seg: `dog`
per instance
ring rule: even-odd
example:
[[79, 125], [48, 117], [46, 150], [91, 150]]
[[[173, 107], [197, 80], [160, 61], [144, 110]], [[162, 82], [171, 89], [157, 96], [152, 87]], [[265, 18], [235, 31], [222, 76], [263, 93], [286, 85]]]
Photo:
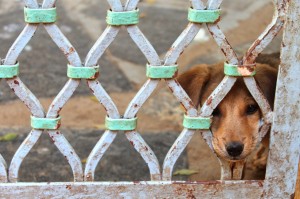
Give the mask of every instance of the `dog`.
[[[254, 151], [258, 145], [258, 135], [260, 124], [261, 124], [262, 114], [257, 103], [251, 95], [243, 81], [242, 77], [238, 77], [236, 82], [230, 91], [212, 113], [212, 119], [211, 130], [213, 137], [212, 143], [214, 150], [218, 156], [226, 160], [233, 161], [238, 161], [246, 159], [252, 151]], [[180, 75], [177, 79], [179, 83], [189, 96], [197, 108], [203, 104], [212, 92], [219, 84], [224, 77], [224, 70], [223, 63], [208, 65], [202, 64], [194, 67]], [[254, 77], [261, 90], [272, 108], [272, 110], [274, 101], [278, 67], [280, 63], [280, 57], [279, 53], [275, 53], [271, 54], [265, 54], [259, 55], [256, 59], [256, 74]], [[268, 145], [269, 135], [266, 135], [262, 142], [266, 148]]]

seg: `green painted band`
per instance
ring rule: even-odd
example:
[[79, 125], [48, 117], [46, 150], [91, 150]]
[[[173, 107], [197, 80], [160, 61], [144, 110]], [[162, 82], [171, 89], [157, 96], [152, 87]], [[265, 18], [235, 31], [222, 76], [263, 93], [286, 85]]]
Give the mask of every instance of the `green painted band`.
[[30, 23], [52, 23], [56, 22], [57, 18], [57, 16], [56, 7], [47, 9], [39, 8], [41, 9], [33, 9], [25, 7], [24, 10], [24, 14], [25, 22]]
[[184, 114], [183, 126], [188, 129], [210, 129], [211, 123], [211, 118], [205, 117], [192, 117], [185, 115]]
[[228, 76], [246, 77], [253, 76], [256, 74], [255, 66], [256, 66], [255, 64], [247, 65], [237, 65], [229, 64], [225, 62], [224, 65], [224, 74]]
[[98, 77], [99, 73], [99, 65], [91, 67], [76, 67], [68, 64], [67, 75], [69, 78], [78, 79], [96, 79]]
[[114, 119], [107, 117], [106, 116], [105, 123], [106, 129], [111, 130], [115, 130], [128, 131], [136, 129], [137, 123], [137, 118], [127, 119], [122, 118], [120, 119]]
[[39, 118], [32, 116], [31, 117], [31, 127], [34, 129], [40, 129], [51, 130], [55, 130], [59, 128], [61, 123], [61, 119], [60, 115], [58, 118]]
[[146, 72], [146, 76], [152, 79], [168, 79], [176, 77], [178, 69], [178, 65], [166, 66], [152, 66], [147, 64]]
[[108, 9], [107, 14], [106, 21], [108, 25], [118, 26], [123, 25], [133, 25], [138, 24], [139, 20], [139, 9], [135, 9], [137, 10], [129, 11], [120, 12], [116, 12], [109, 10]]
[[188, 19], [190, 22], [199, 23], [215, 23], [220, 18], [221, 10], [222, 9], [212, 10], [198, 10], [191, 8], [189, 8], [188, 15]]
[[0, 78], [12, 78], [18, 76], [19, 72], [19, 63], [14, 64], [16, 65], [0, 65]]

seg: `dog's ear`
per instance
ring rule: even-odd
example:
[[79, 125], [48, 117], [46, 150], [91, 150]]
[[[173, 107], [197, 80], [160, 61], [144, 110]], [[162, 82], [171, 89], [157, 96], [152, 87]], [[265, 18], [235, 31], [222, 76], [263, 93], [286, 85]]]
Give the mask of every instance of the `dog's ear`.
[[257, 72], [255, 76], [254, 76], [259, 86], [260, 87], [271, 106], [273, 108], [274, 101], [275, 95], [276, 84], [277, 76], [277, 67], [272, 67], [266, 64], [259, 64], [257, 68]]
[[210, 74], [208, 66], [204, 64], [202, 64], [196, 66], [182, 74], [176, 79], [191, 99], [195, 106], [197, 108], [200, 102], [200, 98], [203, 90], [210, 77]]

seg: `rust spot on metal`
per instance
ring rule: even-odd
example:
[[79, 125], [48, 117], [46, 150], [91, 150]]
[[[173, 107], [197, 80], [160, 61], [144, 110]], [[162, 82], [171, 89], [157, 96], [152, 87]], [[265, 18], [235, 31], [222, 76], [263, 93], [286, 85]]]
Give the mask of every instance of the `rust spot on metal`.
[[135, 146], [133, 141], [130, 141], [130, 144], [133, 146]]
[[15, 84], [19, 85], [19, 81], [15, 80], [14, 79], [14, 84]]
[[58, 135], [61, 133], [58, 131], [55, 133]]
[[178, 70], [177, 70], [172, 77], [172, 78], [176, 78], [178, 75]]
[[290, 195], [290, 198], [293, 199], [295, 198], [295, 193], [294, 193]]
[[137, 108], [138, 106], [138, 104], [134, 104], [134, 108]]
[[90, 90], [93, 94], [94, 92], [94, 90], [93, 89], [89, 87]]
[[66, 189], [71, 190], [72, 188], [72, 186], [70, 185], [66, 185]]
[[94, 76], [93, 76], [88, 80], [93, 80], [99, 77], [100, 73], [98, 72], [100, 71], [96, 72]]
[[211, 106], [212, 101], [212, 97], [210, 96], [207, 100], [206, 104], [209, 106], [210, 104]]
[[148, 151], [148, 147], [146, 146], [143, 148], [147, 151]]

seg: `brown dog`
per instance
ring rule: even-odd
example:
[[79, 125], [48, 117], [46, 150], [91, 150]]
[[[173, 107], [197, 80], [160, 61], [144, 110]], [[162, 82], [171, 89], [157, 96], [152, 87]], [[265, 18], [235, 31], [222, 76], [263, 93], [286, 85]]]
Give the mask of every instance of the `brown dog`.
[[[258, 144], [257, 142], [259, 128], [262, 115], [260, 109], [243, 82], [242, 78], [238, 78], [234, 86], [213, 112], [213, 121], [211, 126], [211, 130], [213, 135], [213, 147], [218, 156], [231, 161], [245, 159], [255, 148]], [[212, 65], [199, 65], [189, 70], [178, 77], [178, 81], [197, 107], [205, 102], [205, 101], [222, 80], [224, 76], [223, 67], [223, 63]], [[275, 53], [268, 55], [261, 55], [256, 59], [257, 65], [255, 79], [272, 107], [273, 107], [277, 75], [277, 69], [280, 62], [279, 53]]]

